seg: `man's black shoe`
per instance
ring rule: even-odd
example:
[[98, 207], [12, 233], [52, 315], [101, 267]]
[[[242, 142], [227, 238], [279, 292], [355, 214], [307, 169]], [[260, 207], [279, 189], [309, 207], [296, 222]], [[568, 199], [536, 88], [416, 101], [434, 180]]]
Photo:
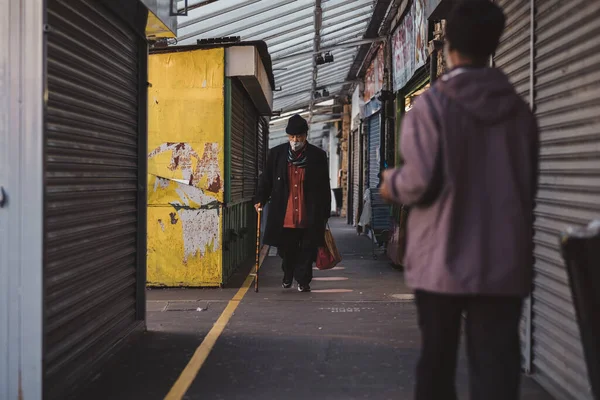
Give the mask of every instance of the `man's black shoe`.
[[289, 283], [284, 282], [283, 281], [282, 286], [284, 289], [288, 289], [292, 287], [292, 283], [291, 282]]
[[298, 291], [301, 292], [310, 292], [311, 290], [310, 286], [308, 285], [298, 285]]

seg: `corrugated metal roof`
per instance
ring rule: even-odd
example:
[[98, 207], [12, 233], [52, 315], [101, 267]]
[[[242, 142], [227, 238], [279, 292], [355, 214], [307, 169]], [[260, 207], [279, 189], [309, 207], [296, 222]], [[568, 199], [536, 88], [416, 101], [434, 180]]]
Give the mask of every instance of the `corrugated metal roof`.
[[[221, 0], [205, 4], [207, 0], [189, 0], [190, 9], [187, 16], [178, 17], [178, 45], [186, 45], [195, 44], [198, 39], [208, 39], [232, 36], [240, 36], [242, 41], [264, 40], [267, 44], [272, 58], [275, 84], [278, 89], [275, 93], [274, 110], [288, 111], [307, 107], [312, 99], [313, 68], [315, 29], [315, 0]], [[327, 90], [331, 97], [341, 93], [358, 50], [373, 14], [376, 0], [321, 0], [322, 18], [320, 33], [320, 49], [324, 52], [330, 49], [335, 61], [318, 67], [316, 86], [317, 91]], [[178, 5], [181, 9], [184, 3], [180, 1]]]

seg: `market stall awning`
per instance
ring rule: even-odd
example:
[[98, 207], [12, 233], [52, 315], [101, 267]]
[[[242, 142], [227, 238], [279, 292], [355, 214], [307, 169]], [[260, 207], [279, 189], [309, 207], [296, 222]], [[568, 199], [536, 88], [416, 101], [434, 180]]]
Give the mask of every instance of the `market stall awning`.
[[[365, 43], [364, 37], [375, 7], [376, 0], [220, 0], [216, 1], [190, 0], [188, 4], [188, 15], [178, 18], [178, 45], [196, 44], [197, 40], [239, 36], [242, 41], [262, 40], [267, 43], [272, 60], [276, 87], [274, 110], [284, 112], [306, 107], [313, 101], [323, 101], [341, 94], [344, 87], [348, 87], [347, 79], [360, 45]], [[316, 67], [317, 73], [313, 74], [315, 67], [314, 61], [318, 55], [323, 58]], [[317, 9], [319, 4], [321, 9], [320, 18]], [[179, 7], [183, 7], [185, 2], [179, 2]]]

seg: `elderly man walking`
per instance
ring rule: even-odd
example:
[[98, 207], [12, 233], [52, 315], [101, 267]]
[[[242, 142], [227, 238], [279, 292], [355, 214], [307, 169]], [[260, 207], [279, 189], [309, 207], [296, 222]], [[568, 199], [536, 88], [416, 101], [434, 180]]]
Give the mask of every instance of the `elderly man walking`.
[[504, 11], [490, 1], [464, 1], [456, 6], [447, 22], [445, 55], [451, 70], [435, 82], [431, 89], [422, 95], [402, 122], [401, 150], [405, 161], [403, 168], [385, 172], [382, 193], [390, 201], [412, 206], [408, 223], [405, 263], [407, 283], [414, 289], [422, 338], [421, 356], [417, 369], [416, 400], [457, 400], [455, 385], [457, 354], [463, 312], [466, 316], [465, 328], [472, 400], [515, 400], [519, 398], [520, 366], [519, 326], [523, 299], [530, 292], [532, 284], [532, 234], [534, 201], [537, 191], [539, 136], [536, 121], [527, 104], [517, 94], [508, 79], [501, 71], [487, 66], [498, 45], [505, 23]]
[[312, 278], [312, 265], [316, 258], [318, 247], [324, 245], [325, 227], [331, 211], [331, 194], [327, 156], [324, 151], [307, 142], [308, 122], [299, 115], [294, 115], [288, 121], [286, 132], [289, 138], [289, 142], [273, 148], [269, 151], [265, 169], [259, 178], [257, 193], [255, 199], [255, 206], [257, 210], [270, 201], [269, 211], [264, 238], [265, 244], [277, 247], [283, 259], [282, 266], [284, 273], [282, 285], [286, 289], [292, 287], [293, 279], [297, 281], [299, 292], [309, 292]]

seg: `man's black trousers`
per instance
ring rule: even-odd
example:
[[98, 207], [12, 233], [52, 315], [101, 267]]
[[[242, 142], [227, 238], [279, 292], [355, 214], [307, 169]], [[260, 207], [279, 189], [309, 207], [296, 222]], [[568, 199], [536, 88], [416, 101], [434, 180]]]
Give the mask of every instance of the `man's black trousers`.
[[283, 283], [291, 283], [295, 279], [299, 285], [304, 286], [309, 285], [313, 276], [312, 266], [316, 258], [317, 248], [307, 248], [303, 246], [303, 240], [305, 232], [303, 229], [284, 229], [283, 236], [283, 246], [278, 249], [283, 259], [282, 268], [284, 272]]
[[461, 335], [462, 313], [466, 314], [465, 329], [467, 354], [469, 363], [470, 400], [518, 400], [521, 379], [519, 326], [523, 300], [517, 297], [481, 296], [457, 296], [418, 291], [415, 294], [422, 340], [421, 356], [417, 368], [417, 381], [415, 391], [415, 400], [457, 400], [455, 384], [458, 349]]

